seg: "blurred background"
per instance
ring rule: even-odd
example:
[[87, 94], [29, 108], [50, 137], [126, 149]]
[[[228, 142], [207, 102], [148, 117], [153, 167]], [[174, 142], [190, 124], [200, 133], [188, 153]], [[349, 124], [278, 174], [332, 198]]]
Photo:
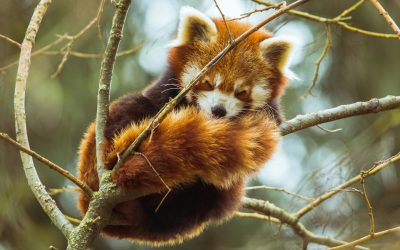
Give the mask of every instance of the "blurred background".
[[[311, 84], [316, 60], [323, 50], [326, 38], [325, 24], [285, 15], [268, 24], [266, 28], [275, 33], [295, 36], [301, 46], [293, 58], [291, 68], [299, 78], [291, 82], [281, 102], [287, 118], [340, 105], [373, 98], [400, 94], [400, 40], [371, 37], [349, 31], [332, 24], [332, 47], [321, 65], [313, 96], [303, 98]], [[100, 58], [82, 58], [77, 54], [71, 54], [59, 73], [57, 69], [64, 56], [59, 52], [69, 41], [63, 41], [46, 52], [33, 56], [26, 98], [28, 132], [32, 149], [75, 174], [78, 147], [82, 134], [95, 116], [97, 90], [101, 57], [95, 55], [104, 52], [114, 7], [106, 0], [98, 31], [96, 24], [72, 43], [71, 51], [88, 53]], [[280, 143], [280, 149], [262, 171], [249, 185], [265, 185], [283, 188], [310, 197], [318, 196], [373, 165], [377, 161], [388, 157], [400, 151], [400, 110], [345, 119], [321, 125], [325, 129], [343, 129], [333, 133], [315, 127], [285, 136]], [[133, 0], [119, 51], [130, 50], [127, 55], [119, 57], [115, 66], [112, 84], [112, 100], [130, 91], [140, 91], [162, 72], [166, 64], [167, 48], [176, 30], [180, 5], [190, 5], [212, 16], [220, 16], [212, 0], [197, 1], [163, 0]], [[4, 141], [0, 141], [0, 249], [47, 249], [51, 245], [64, 250], [66, 242], [62, 235], [52, 224], [35, 199], [26, 183], [18, 151]], [[181, 245], [162, 249], [250, 249], [300, 249], [302, 242], [290, 229], [254, 219], [234, 218], [223, 225], [210, 227], [200, 236]], [[343, 192], [304, 217], [302, 221], [310, 231], [344, 240], [353, 240], [369, 233], [368, 211], [362, 196], [353, 192]], [[44, 47], [64, 34], [75, 35], [96, 16], [100, 1], [96, 0], [53, 1], [43, 21], [34, 50]], [[400, 225], [400, 163], [396, 163], [366, 181], [368, 194], [374, 209], [377, 231]], [[19, 48], [0, 39], [0, 131], [8, 133], [14, 138], [13, 97], [16, 69], [12, 64], [19, 58]], [[38, 1], [24, 0], [2, 0], [0, 11], [0, 33], [21, 42], [34, 8]], [[387, 33], [394, 32], [368, 1], [353, 13], [349, 24], [369, 30]], [[299, 9], [324, 17], [334, 17], [356, 2], [351, 0], [329, 1], [330, 0], [311, 1]], [[247, 196], [266, 199], [292, 213], [307, 203], [280, 192], [266, 190], [253, 190]], [[262, 7], [249, 0], [218, 0], [219, 5], [227, 17], [237, 17], [241, 14]], [[73, 187], [71, 183], [38, 162], [35, 166], [47, 188]], [[126, 241], [103, 238], [96, 241], [96, 249], [152, 249]], [[76, 193], [62, 193], [54, 196], [63, 211], [70, 216], [81, 217], [75, 206]], [[367, 243], [373, 249], [400, 249], [400, 235], [393, 235]], [[397, 23], [400, 23], [400, 1], [382, 0], [382, 4]], [[267, 11], [253, 15], [244, 21], [256, 23], [271, 13]], [[325, 249], [320, 246], [310, 244], [309, 249]]]

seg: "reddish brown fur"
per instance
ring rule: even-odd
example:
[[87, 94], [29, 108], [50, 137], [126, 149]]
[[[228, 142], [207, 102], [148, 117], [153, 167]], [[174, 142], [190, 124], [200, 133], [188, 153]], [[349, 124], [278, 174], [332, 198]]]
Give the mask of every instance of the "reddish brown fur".
[[[238, 207], [244, 192], [244, 179], [249, 175], [258, 171], [264, 162], [269, 159], [276, 146], [279, 136], [276, 123], [279, 123], [278, 98], [284, 86], [283, 78], [279, 71], [263, 59], [258, 48], [261, 41], [270, 37], [269, 33], [257, 31], [221, 60], [210, 73], [224, 72], [224, 89], [229, 92], [233, 81], [238, 76], [250, 79], [261, 77], [268, 77], [272, 95], [265, 105], [272, 108], [274, 118], [262, 111], [245, 113], [238, 118], [231, 120], [226, 119], [210, 120], [194, 105], [186, 107], [187, 99], [180, 103], [179, 109], [168, 115], [152, 135], [141, 144], [139, 150], [143, 155], [134, 155], [128, 158], [114, 176], [115, 183], [126, 188], [151, 190], [154, 194], [119, 204], [113, 210], [123, 216], [129, 224], [124, 226], [108, 226], [102, 231], [107, 235], [155, 244], [173, 244], [194, 236], [200, 233], [206, 225], [228, 219]], [[179, 81], [184, 65], [194, 60], [204, 65], [228, 44], [228, 35], [221, 21], [215, 20], [219, 34], [211, 47], [201, 42], [170, 49], [169, 68], [163, 77], [144, 91], [143, 95], [130, 95], [120, 98], [112, 103], [107, 121], [105, 132], [106, 142], [103, 146], [107, 154], [102, 156], [109, 169], [113, 166], [117, 158], [146, 126], [153, 115], [172, 97], [176, 96], [181, 85]], [[98, 190], [95, 149], [95, 129], [92, 123], [81, 143], [79, 154], [78, 177], [85, 182], [94, 190]], [[243, 33], [250, 26], [232, 22], [228, 22], [231, 32], [234, 38]], [[82, 191], [78, 198], [78, 207], [84, 214], [88, 208], [89, 200]], [[167, 189], [151, 166], [155, 168], [157, 172], [172, 190], [156, 213], [155, 210]]]

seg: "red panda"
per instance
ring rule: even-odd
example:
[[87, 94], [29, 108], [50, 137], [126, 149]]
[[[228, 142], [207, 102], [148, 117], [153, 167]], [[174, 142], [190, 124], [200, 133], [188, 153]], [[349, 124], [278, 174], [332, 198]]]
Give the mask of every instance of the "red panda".
[[[113, 176], [113, 180], [122, 188], [151, 191], [153, 194], [119, 204], [113, 210], [126, 220], [126, 225], [108, 225], [101, 231], [106, 235], [157, 245], [175, 244], [198, 235], [209, 223], [217, 223], [227, 219], [239, 208], [246, 177], [257, 172], [273, 153], [279, 140], [278, 126], [281, 120], [279, 109], [279, 99], [286, 83], [285, 71], [288, 57], [293, 46], [290, 41], [276, 37], [265, 31], [257, 31], [237, 46], [201, 79], [174, 111], [170, 113], [137, 150], [142, 154], [134, 154], [127, 159]], [[169, 50], [168, 67], [163, 76], [140, 94], [130, 94], [114, 101], [110, 106], [104, 135], [106, 140], [102, 157], [107, 168], [111, 169], [120, 155], [143, 130], [160, 108], [180, 91], [200, 70], [209, 61], [230, 42], [230, 36], [237, 37], [251, 27], [236, 21], [227, 21], [228, 31], [222, 20], [212, 19], [189, 7], [182, 7], [177, 39]], [[78, 177], [94, 190], [98, 190], [99, 183], [96, 167], [95, 140], [95, 125], [91, 124], [81, 143], [79, 151]], [[89, 198], [81, 191], [78, 198], [78, 206], [83, 214], [87, 211]], [[166, 191], [165, 184], [173, 189], [161, 203]]]

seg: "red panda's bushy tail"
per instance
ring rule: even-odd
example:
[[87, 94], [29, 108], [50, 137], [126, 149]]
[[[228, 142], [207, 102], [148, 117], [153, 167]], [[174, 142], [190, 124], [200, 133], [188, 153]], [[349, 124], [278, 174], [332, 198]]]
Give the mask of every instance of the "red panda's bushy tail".
[[[165, 190], [165, 184], [172, 187], [193, 182], [198, 178], [207, 183], [223, 188], [228, 188], [239, 179], [255, 172], [270, 158], [276, 147], [279, 137], [279, 132], [273, 119], [263, 112], [247, 114], [234, 120], [208, 118], [194, 106], [171, 112], [153, 132], [152, 136], [143, 141], [139, 148], [140, 154], [133, 155], [127, 159], [113, 177], [119, 186], [157, 192]], [[133, 124], [115, 136], [110, 149], [106, 157], [106, 161], [115, 162], [116, 158], [125, 150], [148, 124], [150, 120], [146, 120], [138, 124]]]

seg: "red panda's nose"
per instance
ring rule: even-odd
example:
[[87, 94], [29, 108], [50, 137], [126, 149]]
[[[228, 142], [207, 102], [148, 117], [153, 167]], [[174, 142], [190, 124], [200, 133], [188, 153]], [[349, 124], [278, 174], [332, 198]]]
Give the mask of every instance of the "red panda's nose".
[[215, 117], [220, 118], [225, 116], [226, 114], [227, 113], [225, 108], [221, 105], [217, 105], [217, 106], [212, 107], [211, 110], [212, 113]]

